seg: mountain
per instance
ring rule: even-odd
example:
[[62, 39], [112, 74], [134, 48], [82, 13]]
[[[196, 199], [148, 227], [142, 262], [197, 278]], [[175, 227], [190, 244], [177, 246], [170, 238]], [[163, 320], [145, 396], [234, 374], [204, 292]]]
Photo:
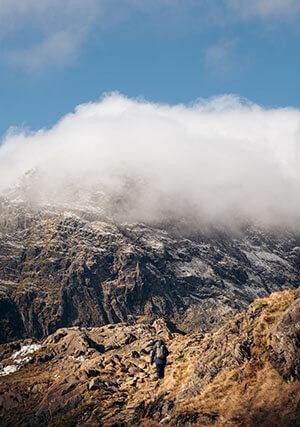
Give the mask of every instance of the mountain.
[[[171, 330], [162, 318], [151, 324], [143, 322], [110, 324], [100, 327], [75, 327], [59, 329], [41, 342], [35, 342], [31, 339], [1, 345], [0, 417], [4, 426], [111, 426], [154, 426], [159, 425], [182, 426], [296, 426], [300, 419], [300, 294], [299, 290], [274, 293], [269, 297], [257, 300], [244, 312], [233, 317], [215, 332], [182, 334]], [[165, 340], [170, 352], [165, 378], [160, 384], [156, 381], [153, 367], [149, 367], [149, 353], [157, 337]]]
[[244, 309], [255, 299], [283, 289], [297, 287], [299, 283], [300, 255], [300, 240], [295, 234], [284, 230], [273, 232], [249, 225], [235, 231], [223, 228], [190, 232], [173, 224], [123, 224], [114, 222], [91, 210], [68, 210], [51, 206], [35, 207], [20, 201], [14, 202], [1, 198], [0, 206], [0, 342], [29, 338], [43, 338], [63, 327], [79, 326], [92, 327], [121, 322], [150, 321], [162, 317], [172, 323], [174, 328], [184, 332], [213, 330], [234, 314]]

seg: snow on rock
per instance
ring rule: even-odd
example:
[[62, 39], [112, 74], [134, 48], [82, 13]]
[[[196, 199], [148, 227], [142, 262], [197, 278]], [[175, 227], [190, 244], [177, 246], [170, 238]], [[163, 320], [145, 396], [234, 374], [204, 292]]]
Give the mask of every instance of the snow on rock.
[[15, 365], [11, 365], [5, 366], [0, 365], [0, 376], [5, 376], [15, 372], [20, 368], [16, 363]]
[[208, 264], [197, 258], [193, 258], [190, 262], [178, 262], [176, 265], [176, 276], [179, 277], [193, 277], [191, 276], [206, 278], [210, 278], [215, 277], [213, 270]]
[[289, 263], [285, 260], [277, 255], [276, 254], [264, 251], [256, 251], [254, 252], [244, 251], [249, 261], [249, 262], [258, 267], [259, 267], [267, 269], [271, 269], [271, 263], [275, 263], [283, 265], [287, 268], [289, 267]]
[[14, 353], [11, 358], [15, 360], [15, 359], [19, 359], [18, 360], [23, 357], [33, 353], [41, 348], [41, 345], [39, 344], [32, 344], [30, 345], [25, 345], [21, 347], [21, 349]]
[[[91, 326], [135, 320], [144, 315], [149, 322], [158, 317], [168, 317], [181, 331], [206, 331], [216, 328], [223, 320], [224, 313], [242, 310], [256, 297], [287, 288], [294, 288], [299, 284], [300, 263], [299, 240], [297, 236], [285, 231], [264, 232], [256, 227], [246, 226], [240, 230], [208, 229], [191, 229], [171, 223], [155, 224], [141, 224], [113, 223], [111, 219], [88, 212], [74, 210], [74, 215], [54, 207], [46, 211], [26, 205], [15, 206], [0, 197], [0, 304], [8, 309], [0, 315], [0, 342], [29, 338], [26, 331], [30, 331], [31, 338], [36, 337], [43, 331], [42, 338], [61, 327], [78, 325]], [[24, 323], [24, 328], [20, 328], [16, 318]]]
[[41, 344], [32, 344], [30, 345], [25, 345], [21, 347], [21, 349], [16, 352], [12, 355], [10, 359], [14, 360], [14, 364], [4, 366], [0, 363], [0, 376], [4, 376], [8, 375], [17, 371], [23, 366], [24, 366], [29, 363], [32, 359], [31, 354], [32, 354], [41, 348]]

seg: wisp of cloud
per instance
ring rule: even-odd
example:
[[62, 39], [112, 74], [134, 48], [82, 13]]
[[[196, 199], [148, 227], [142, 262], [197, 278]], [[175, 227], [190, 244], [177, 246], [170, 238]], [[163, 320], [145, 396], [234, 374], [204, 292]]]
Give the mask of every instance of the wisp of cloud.
[[33, 132], [18, 130], [8, 132], [0, 148], [0, 168], [1, 174], [0, 193], [12, 198], [20, 197], [32, 203], [97, 210], [120, 221], [158, 222], [163, 221], [186, 221], [190, 219], [198, 223], [223, 223], [238, 224], [246, 220], [270, 226], [300, 227], [300, 200], [299, 196], [300, 180], [300, 112], [295, 109], [266, 109], [233, 96], [223, 96], [208, 100], [200, 100], [189, 106], [157, 104], [125, 97], [114, 92], [97, 102], [78, 106], [74, 112], [63, 117], [54, 127]]

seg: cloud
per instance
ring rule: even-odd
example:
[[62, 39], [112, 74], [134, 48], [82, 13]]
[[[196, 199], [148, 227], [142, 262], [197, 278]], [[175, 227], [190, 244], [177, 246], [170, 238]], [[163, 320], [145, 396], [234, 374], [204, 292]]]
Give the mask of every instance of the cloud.
[[[92, 31], [97, 32], [101, 37], [101, 31], [113, 28], [118, 28], [121, 22], [137, 19], [153, 22], [164, 29], [169, 25], [176, 31], [184, 27], [196, 26], [204, 31], [210, 27], [232, 25], [238, 22], [260, 18], [266, 20], [290, 20], [300, 13], [300, 4], [298, 0], [186, 0], [154, 0], [150, 2], [145, 0], [13, 0], [0, 0], [0, 40], [9, 41], [9, 47], [2, 51], [2, 57], [11, 64], [31, 69], [72, 63], [78, 54], [84, 41], [88, 38]], [[54, 45], [57, 49], [57, 58], [53, 53]], [[218, 55], [218, 51], [211, 55]], [[48, 60], [45, 59], [48, 51]]]
[[210, 46], [205, 50], [204, 55], [204, 61], [206, 66], [216, 74], [224, 76], [232, 73], [236, 69], [237, 65], [234, 56], [234, 50], [237, 44], [237, 40], [221, 40], [215, 44]]
[[186, 221], [194, 224], [215, 223], [238, 224], [243, 221], [248, 220], [274, 226], [295, 226], [300, 232], [300, 200], [299, 196], [300, 180], [300, 111], [293, 109], [265, 109], [230, 95], [207, 100], [200, 100], [190, 106], [153, 104], [142, 100], [129, 99], [117, 94], [111, 94], [98, 102], [78, 106], [74, 112], [65, 116], [51, 129], [31, 133], [20, 130], [8, 133], [0, 149], [0, 193], [15, 198], [21, 197], [34, 203], [95, 209], [120, 221], [160, 222], [165, 220]]
[[236, 14], [240, 17], [244, 19], [249, 19], [258, 17], [263, 18], [274, 18], [285, 19], [293, 17], [300, 13], [300, 4], [298, 0], [232, 0], [226, 0], [226, 6], [233, 11], [232, 12]]
[[0, 18], [1, 28], [0, 30], [2, 34], [11, 31], [18, 31], [24, 28], [33, 27], [44, 32], [50, 32], [53, 30], [62, 29], [66, 26], [74, 28], [81, 28], [87, 25], [94, 20], [101, 9], [102, 0], [86, 0], [83, 2], [80, 0], [21, 0], [0, 0]]
[[46, 39], [23, 50], [18, 50], [8, 53], [6, 57], [10, 64], [17, 66], [21, 66], [33, 71], [39, 70], [45, 67], [55, 65], [56, 67], [60, 67], [73, 61], [76, 56], [78, 47], [81, 41], [81, 37], [79, 33], [73, 34], [66, 31], [62, 31], [49, 35]]
[[60, 66], [72, 62], [89, 32], [102, 13], [102, 2], [97, 0], [87, 0], [83, 2], [79, 0], [45, 0], [41, 1], [35, 0], [0, 0], [0, 39], [8, 40], [10, 47], [2, 50], [2, 56], [9, 64], [23, 67], [31, 70], [53, 65]]

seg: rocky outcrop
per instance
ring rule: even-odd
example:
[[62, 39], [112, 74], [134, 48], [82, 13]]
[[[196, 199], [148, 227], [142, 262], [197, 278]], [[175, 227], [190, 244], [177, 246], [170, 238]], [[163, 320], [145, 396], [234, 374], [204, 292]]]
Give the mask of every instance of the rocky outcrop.
[[[295, 372], [295, 364], [299, 357], [299, 337], [298, 306], [300, 298], [299, 291], [285, 291], [254, 302], [245, 313], [239, 314], [214, 333], [184, 335], [171, 331], [161, 318], [152, 324], [140, 323], [133, 325], [122, 323], [93, 328], [61, 328], [37, 345], [30, 341], [6, 344], [1, 347], [0, 417], [4, 426], [114, 426], [153, 426], [157, 425], [184, 426], [199, 425], [234, 426], [278, 426], [297, 425], [300, 415], [299, 411], [300, 381]], [[149, 355], [154, 342], [159, 338], [164, 338], [170, 351], [165, 379], [159, 384], [156, 380], [153, 367], [149, 366]], [[21, 362], [15, 373], [12, 368], [17, 358]]]
[[185, 332], [212, 330], [235, 313], [246, 308], [255, 298], [265, 296], [274, 291], [296, 287], [299, 280], [299, 241], [294, 234], [277, 230], [275, 234], [250, 226], [238, 231], [226, 230], [211, 230], [206, 233], [195, 231], [191, 234], [175, 228], [171, 225], [116, 224], [91, 211], [68, 211], [50, 207], [34, 207], [21, 203], [13, 203], [1, 198], [0, 208], [0, 343], [28, 337], [42, 338], [63, 327], [78, 326], [99, 326], [111, 323], [132, 322], [140, 318], [147, 320], [163, 317]]
[[270, 335], [270, 359], [272, 364], [280, 373], [285, 379], [296, 379], [300, 380], [300, 298], [298, 298], [289, 308], [281, 319], [273, 328]]

